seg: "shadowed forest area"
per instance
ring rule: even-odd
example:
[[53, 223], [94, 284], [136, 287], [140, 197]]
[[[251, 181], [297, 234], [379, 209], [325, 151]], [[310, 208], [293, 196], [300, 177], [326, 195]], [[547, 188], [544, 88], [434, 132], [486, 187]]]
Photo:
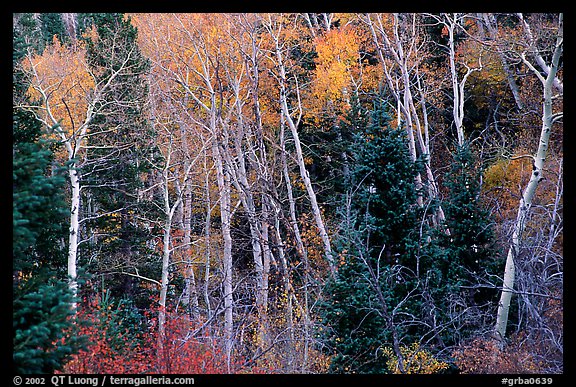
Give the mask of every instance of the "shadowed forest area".
[[563, 374], [563, 13], [13, 13], [13, 365], [17, 374]]

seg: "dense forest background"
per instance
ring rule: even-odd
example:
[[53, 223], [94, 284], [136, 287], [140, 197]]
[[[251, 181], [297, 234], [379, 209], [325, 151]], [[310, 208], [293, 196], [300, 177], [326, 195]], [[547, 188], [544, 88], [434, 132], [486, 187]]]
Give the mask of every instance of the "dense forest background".
[[563, 373], [563, 14], [436, 13], [364, 14], [355, 13], [229, 14], [14, 13], [13, 18], [13, 359], [17, 373]]

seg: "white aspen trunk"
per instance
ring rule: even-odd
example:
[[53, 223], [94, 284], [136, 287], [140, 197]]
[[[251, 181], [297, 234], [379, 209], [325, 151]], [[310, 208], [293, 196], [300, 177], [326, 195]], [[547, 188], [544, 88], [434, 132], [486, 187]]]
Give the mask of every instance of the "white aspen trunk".
[[270, 330], [268, 314], [269, 281], [269, 276], [272, 253], [271, 253], [269, 237], [268, 210], [267, 198], [265, 194], [262, 194], [262, 201], [263, 215], [260, 224], [261, 224], [262, 246], [263, 250], [262, 258], [263, 260], [261, 284], [261, 298], [259, 307], [261, 311], [260, 316], [262, 321], [259, 322], [261, 329], [261, 336], [262, 340], [261, 347], [263, 349], [270, 347]]
[[[268, 287], [266, 279], [268, 275], [265, 267], [263, 225], [262, 220], [258, 219], [253, 191], [247, 177], [245, 154], [242, 147], [242, 140], [244, 136], [242, 120], [242, 112], [239, 104], [238, 111], [238, 126], [235, 132], [235, 156], [233, 157], [230, 152], [225, 152], [224, 156], [230, 171], [232, 172], [232, 181], [238, 192], [242, 204], [245, 209], [248, 219], [248, 223], [250, 231], [253, 259], [255, 267], [257, 288], [256, 293], [256, 305], [260, 319], [261, 326], [266, 319], [267, 289]], [[235, 163], [233, 159], [239, 160]]]
[[186, 262], [186, 299], [190, 312], [191, 318], [196, 319], [199, 317], [199, 304], [197, 286], [195, 277], [194, 266], [192, 261], [191, 238], [192, 199], [192, 180], [188, 179], [185, 183], [185, 189], [183, 205], [183, 224], [184, 234], [183, 238], [184, 252], [184, 259]]
[[[96, 97], [89, 103], [83, 124], [76, 130], [72, 129], [72, 135], [68, 136], [66, 132], [61, 125], [61, 120], [54, 116], [51, 97], [53, 91], [48, 91], [49, 88], [45, 88], [43, 80], [36, 71], [36, 67], [32, 58], [31, 50], [27, 55], [35, 83], [32, 87], [41, 94], [45, 118], [40, 117], [37, 112], [33, 110], [32, 113], [40, 120], [49, 131], [54, 130], [55, 134], [59, 137], [67, 152], [67, 161], [71, 162], [68, 172], [71, 190], [70, 219], [68, 245], [67, 272], [69, 279], [69, 288], [75, 300], [78, 293], [77, 272], [78, 249], [79, 243], [80, 220], [79, 218], [81, 202], [80, 198], [81, 190], [80, 174], [79, 169], [80, 165], [73, 160], [81, 155], [89, 125], [94, 114], [94, 106], [99, 97]], [[71, 307], [75, 312], [77, 305], [76, 301], [72, 301]]]
[[162, 260], [160, 290], [158, 321], [158, 336], [157, 340], [158, 346], [158, 364], [160, 368], [160, 372], [164, 372], [163, 368], [166, 362], [164, 350], [165, 336], [166, 310], [167, 292], [169, 284], [169, 267], [171, 259], [171, 230], [175, 211], [179, 204], [180, 199], [172, 206], [170, 205], [169, 184], [168, 171], [170, 167], [171, 153], [171, 144], [166, 156], [166, 163], [162, 172], [163, 186], [164, 218], [163, 233]]
[[317, 202], [316, 195], [314, 190], [306, 168], [300, 141], [296, 126], [290, 117], [286, 100], [286, 96], [282, 97], [282, 103], [283, 113], [285, 116], [291, 131], [294, 140], [296, 151], [296, 158], [299, 168], [301, 177], [304, 183], [312, 208], [314, 219], [324, 246], [325, 253], [328, 261], [329, 266], [332, 276], [336, 276], [336, 270], [329, 238], [327, 233], [319, 206]]
[[[297, 125], [292, 118], [288, 105], [286, 85], [287, 83], [285, 64], [279, 39], [280, 31], [274, 32], [271, 20], [269, 18], [267, 27], [275, 44], [273, 55], [275, 56], [275, 64], [279, 73], [280, 101], [280, 106], [282, 111], [282, 115], [288, 124], [293, 138], [296, 151], [296, 160], [299, 167], [300, 174], [306, 189], [311, 205], [313, 214], [324, 248], [324, 250], [332, 276], [336, 277], [336, 266], [333, 257], [330, 241], [311, 181], [305, 165], [301, 144], [299, 137]], [[295, 93], [299, 94], [297, 88]]]
[[482, 70], [481, 60], [479, 59], [479, 68], [470, 68], [465, 64], [461, 64], [466, 68], [466, 72], [460, 81], [458, 78], [458, 70], [456, 67], [456, 53], [454, 35], [455, 30], [458, 26], [459, 14], [455, 13], [453, 14], [445, 14], [440, 22], [445, 26], [448, 32], [449, 39], [448, 40], [449, 62], [452, 88], [453, 92], [453, 118], [457, 133], [458, 146], [463, 146], [465, 142], [465, 137], [463, 124], [464, 118], [465, 90], [464, 90], [467, 79], [472, 72]]
[[[84, 120], [76, 129], [73, 123], [67, 131], [60, 125], [64, 117], [56, 117], [51, 106], [66, 102], [63, 98], [59, 101], [53, 101], [59, 93], [59, 86], [55, 88], [51, 85], [46, 85], [45, 82], [51, 83], [37, 73], [37, 66], [32, 58], [32, 49], [27, 55], [33, 80], [32, 87], [41, 95], [42, 105], [41, 114], [36, 107], [24, 107], [29, 110], [45, 125], [49, 132], [54, 132], [64, 146], [67, 152], [67, 160], [70, 164], [69, 175], [71, 190], [70, 219], [68, 244], [67, 273], [69, 277], [69, 286], [74, 298], [78, 293], [77, 270], [77, 261], [78, 261], [81, 201], [80, 197], [81, 191], [81, 185], [79, 169], [82, 163], [86, 161], [85, 149], [89, 126], [93, 117], [97, 114], [96, 107], [119, 74], [126, 68], [127, 62], [123, 63], [119, 68], [115, 69], [104, 84], [96, 83], [95, 89], [88, 93], [89, 97], [88, 104]], [[89, 69], [88, 64], [84, 63], [85, 68], [91, 76], [94, 74]], [[75, 312], [77, 304], [74, 300], [70, 306]], [[75, 159], [85, 160], [76, 163]], [[34, 17], [39, 16], [35, 13]]]
[[451, 81], [453, 92], [453, 118], [457, 133], [458, 146], [462, 146], [464, 143], [463, 120], [463, 112], [464, 96], [460, 94], [460, 88], [458, 83], [458, 79], [455, 59], [454, 30], [456, 26], [456, 22], [457, 14], [453, 14], [454, 20], [451, 20], [449, 15], [445, 15], [445, 17], [448, 21], [443, 23], [447, 28], [449, 36], [448, 46], [449, 44], [449, 58]]
[[[164, 346], [165, 340], [166, 306], [168, 283], [168, 272], [170, 261], [170, 233], [172, 220], [168, 212], [163, 229], [163, 241], [162, 258], [161, 281], [160, 298], [159, 303], [158, 324], [157, 353], [159, 369], [160, 373], [164, 372], [165, 359]], [[166, 187], [164, 191], [168, 191]]]
[[[253, 160], [257, 163], [260, 180], [260, 188], [263, 193], [262, 197], [263, 209], [265, 208], [265, 204], [269, 201], [268, 194], [266, 194], [269, 172], [269, 166], [264, 143], [264, 131], [262, 123], [262, 115], [260, 107], [259, 94], [259, 60], [262, 53], [259, 47], [259, 41], [255, 27], [250, 32], [251, 54], [247, 73], [247, 77], [250, 82], [255, 126], [255, 130], [256, 146], [251, 147]], [[263, 303], [265, 315], [265, 323], [268, 324], [268, 289], [269, 285], [268, 280], [270, 268], [270, 259], [271, 253], [268, 239], [267, 220], [265, 216], [261, 221], [263, 256], [263, 281], [262, 286], [263, 292]], [[255, 154], [254, 148], [259, 150], [260, 162], [257, 162], [258, 157]], [[238, 105], [238, 115], [242, 117], [242, 109]], [[252, 134], [249, 138], [253, 137]]]
[[316, 36], [315, 28], [311, 21], [310, 14], [308, 13], [303, 13], [304, 18], [306, 21], [309, 28], [309, 30], [313, 38], [317, 37]]
[[210, 278], [211, 252], [211, 217], [212, 207], [210, 193], [210, 172], [207, 166], [207, 155], [204, 151], [204, 167], [205, 179], [204, 183], [205, 189], [205, 219], [204, 228], [205, 250], [205, 261], [204, 284], [204, 301], [206, 305], [207, 320], [212, 319], [212, 314], [209, 289]]
[[325, 29], [326, 27], [326, 31], [330, 31], [333, 14], [331, 13], [322, 13], [324, 24]]
[[[243, 103], [240, 92], [241, 82], [234, 82], [234, 89], [237, 102], [236, 107], [238, 122], [238, 129], [236, 133], [236, 153], [239, 160], [241, 184], [246, 192], [248, 202], [252, 207], [248, 211], [253, 246], [253, 250], [256, 244], [260, 251], [254, 250], [254, 259], [258, 277], [257, 284], [256, 304], [259, 316], [259, 321], [261, 336], [259, 347], [263, 350], [269, 347], [270, 341], [268, 310], [270, 264], [272, 257], [269, 241], [268, 209], [269, 196], [267, 192], [269, 179], [269, 167], [264, 140], [264, 132], [260, 107], [259, 94], [259, 64], [262, 53], [254, 21], [250, 21], [245, 27], [249, 37], [247, 51], [249, 55], [246, 61], [246, 78], [249, 82], [250, 94], [253, 104], [252, 108], [255, 133], [251, 129], [252, 125], [244, 125], [243, 113]], [[248, 184], [246, 163], [250, 162], [255, 166], [258, 178], [255, 185], [262, 194], [261, 216], [257, 219], [252, 186]], [[245, 140], [247, 144], [247, 152], [243, 152], [241, 144]]]
[[[261, 339], [257, 345], [262, 349], [267, 347], [267, 326], [268, 282], [270, 262], [269, 253], [266, 248], [266, 244], [268, 241], [268, 231], [264, 219], [258, 219], [252, 191], [248, 182], [242, 160], [241, 166], [234, 171], [234, 177], [233, 182], [236, 187], [240, 197], [241, 202], [246, 211], [250, 231], [254, 268], [256, 275], [256, 287], [255, 300], [259, 327], [258, 331]], [[244, 158], [243, 153], [240, 148], [237, 158]], [[231, 169], [236, 167], [231, 165]]]
[[[539, 51], [536, 47], [537, 43], [532, 33], [532, 30], [529, 24], [524, 18], [523, 13], [517, 13], [517, 16], [521, 22], [525, 34], [528, 40], [528, 43], [531, 55], [533, 56], [535, 61], [547, 77], [551, 71], [551, 66], [547, 65], [544, 59]], [[552, 84], [557, 88], [560, 93], [563, 93], [563, 83], [554, 75], [552, 80]]]
[[230, 365], [233, 342], [233, 298], [232, 275], [233, 268], [232, 251], [232, 241], [230, 225], [231, 219], [230, 186], [229, 177], [224, 175], [224, 191], [222, 195], [222, 199], [221, 206], [224, 208], [222, 212], [224, 216], [222, 230], [224, 241], [224, 248], [223, 252], [225, 277], [224, 278], [225, 331], [226, 343], [226, 353], [228, 365], [228, 372], [230, 372]]
[[[429, 123], [428, 119], [426, 99], [426, 94], [422, 85], [420, 74], [417, 74], [417, 88], [420, 94], [420, 102], [422, 114], [423, 127], [422, 131], [419, 129], [419, 141], [424, 152], [427, 156], [424, 163], [425, 167], [429, 190], [429, 194], [431, 198], [439, 198], [439, 189], [435, 177], [431, 168], [431, 159], [432, 157], [430, 147]], [[437, 210], [436, 219], [436, 223], [442, 227], [445, 223], [445, 216], [442, 205], [439, 205]], [[443, 230], [446, 234], [450, 235], [450, 231], [447, 227]], [[424, 133], [424, 137], [421, 135], [423, 130]]]
[[77, 37], [77, 30], [76, 13], [62, 13], [62, 20], [68, 35], [73, 42], [77, 41], [76, 35]]
[[[160, 367], [164, 366], [167, 360], [164, 351], [166, 314], [167, 294], [170, 281], [169, 276], [169, 269], [171, 264], [172, 244], [172, 225], [174, 224], [176, 211], [181, 208], [183, 199], [183, 193], [180, 189], [175, 200], [171, 205], [170, 200], [170, 184], [173, 179], [170, 178], [170, 170], [174, 167], [171, 162], [172, 158], [173, 146], [172, 139], [170, 139], [166, 154], [166, 161], [162, 171], [163, 207], [164, 214], [162, 260], [160, 288], [160, 293], [158, 323], [158, 358]], [[189, 180], [188, 177], [193, 164], [191, 161], [183, 172], [183, 177], [185, 182]], [[189, 244], [184, 247], [190, 248]]]
[[[507, 81], [515, 101], [516, 105], [520, 111], [524, 109], [524, 105], [520, 96], [520, 93], [518, 85], [516, 81], [508, 60], [501, 50], [497, 49], [498, 54], [504, 71], [505, 72]], [[495, 19], [493, 14], [483, 13], [481, 16], [488, 31], [490, 38], [492, 42], [497, 42], [498, 37], [498, 33], [495, 24]]]
[[[404, 108], [404, 114], [406, 121], [406, 131], [408, 139], [408, 145], [410, 153], [411, 159], [414, 163], [417, 159], [416, 142], [415, 143], [414, 128], [415, 124], [413, 120], [414, 115], [410, 111], [411, 103], [413, 106], [413, 98], [409, 86], [409, 74], [403, 70], [402, 73], [403, 81], [405, 85], [402, 95], [403, 101], [402, 105]], [[421, 188], [421, 179], [419, 174], [417, 180], [417, 189]]]
[[559, 28], [555, 48], [547, 76], [545, 77], [528, 61], [523, 52], [522, 60], [536, 75], [543, 84], [543, 97], [542, 126], [538, 148], [533, 161], [533, 171], [520, 201], [516, 222], [514, 226], [511, 244], [507, 256], [504, 275], [502, 291], [498, 308], [495, 330], [498, 339], [503, 340], [505, 337], [511, 300], [514, 291], [515, 269], [515, 263], [521, 246], [522, 236], [536, 190], [539, 183], [543, 178], [544, 164], [547, 156], [549, 140], [553, 124], [561, 115], [554, 115], [552, 108], [552, 90], [558, 69], [559, 62], [563, 47], [563, 17], [560, 13], [559, 20]]
[[296, 160], [299, 166], [300, 174], [306, 189], [312, 208], [314, 219], [324, 246], [325, 254], [327, 258], [329, 266], [332, 276], [336, 276], [336, 271], [335, 264], [333, 259], [331, 245], [313, 187], [307, 170], [305, 164], [297, 127], [292, 118], [289, 111], [285, 87], [285, 71], [279, 47], [277, 47], [277, 53], [282, 82], [281, 85], [280, 100], [283, 116], [288, 124], [294, 141], [296, 152]]
[[164, 309], [166, 306], [168, 283], [168, 279], [170, 260], [170, 250], [171, 238], [170, 234], [172, 221], [170, 214], [167, 214], [164, 225], [163, 230], [163, 241], [162, 258], [161, 281], [160, 301], [159, 301], [161, 309], [159, 315], [159, 332], [163, 335], [164, 331], [165, 311]]
[[223, 247], [223, 282], [224, 314], [225, 316], [224, 329], [225, 351], [227, 360], [227, 371], [230, 372], [230, 367], [233, 339], [233, 298], [232, 275], [232, 248], [231, 225], [231, 187], [230, 176], [224, 169], [222, 157], [219, 148], [216, 137], [213, 141], [212, 150], [215, 163], [219, 193], [221, 224], [221, 228], [224, 246]]
[[[75, 169], [76, 165], [74, 164], [70, 166], [69, 173], [71, 188], [70, 222], [69, 231], [68, 253], [67, 272], [69, 279], [69, 287], [75, 300], [78, 292], [77, 275], [77, 261], [78, 247], [79, 225], [80, 195], [80, 180], [78, 171]], [[74, 301], [71, 308], [76, 309], [76, 302]]]
[[[191, 120], [210, 132], [211, 138], [210, 147], [214, 164], [219, 195], [221, 232], [223, 244], [222, 253], [222, 293], [224, 304], [224, 344], [227, 363], [227, 372], [231, 372], [231, 360], [233, 344], [233, 292], [232, 279], [233, 269], [231, 223], [232, 214], [231, 207], [231, 173], [221, 152], [219, 142], [225, 133], [219, 130], [218, 123], [222, 122], [221, 111], [224, 100], [223, 91], [221, 84], [215, 88], [213, 82], [221, 83], [221, 70], [220, 53], [213, 55], [209, 53], [211, 44], [204, 40], [203, 31], [198, 29], [191, 29], [177, 14], [173, 17], [186, 34], [186, 44], [190, 46], [191, 55], [199, 61], [195, 64], [185, 64], [186, 70], [182, 72], [177, 72], [167, 69], [177, 84], [182, 87], [206, 115], [206, 119], [200, 118], [194, 114], [187, 115]], [[205, 236], [208, 250], [210, 243], [210, 225], [211, 209], [208, 203], [206, 210]], [[205, 278], [206, 279], [204, 295], [210, 310], [208, 282], [209, 278], [210, 254], [207, 254]], [[209, 173], [206, 170], [206, 193], [209, 201], [210, 190]], [[197, 76], [201, 85], [199, 92], [197, 84], [190, 80], [190, 76]]]
[[183, 231], [182, 246], [183, 244], [183, 260], [185, 263], [185, 281], [184, 302], [187, 307], [190, 320], [198, 320], [200, 314], [198, 292], [194, 268], [194, 262], [192, 262], [191, 234], [192, 230], [191, 224], [192, 220], [193, 190], [192, 181], [189, 172], [200, 156], [199, 154], [191, 161], [189, 152], [190, 146], [188, 139], [189, 133], [186, 126], [182, 125], [180, 128], [180, 133], [183, 149], [186, 155], [185, 170], [183, 185], [183, 192], [179, 192], [181, 200], [180, 213], [181, 227]]
[[221, 120], [222, 128], [224, 132], [224, 140], [220, 142], [220, 151], [231, 175], [233, 183], [237, 191], [248, 218], [248, 224], [250, 231], [253, 258], [256, 275], [256, 285], [255, 300], [258, 317], [258, 332], [259, 336], [258, 347], [262, 350], [268, 346], [267, 333], [268, 329], [267, 320], [269, 262], [269, 251], [266, 253], [266, 245], [268, 237], [265, 220], [262, 216], [258, 217], [252, 185], [248, 181], [246, 162], [246, 153], [243, 147], [244, 137], [248, 143], [247, 148], [252, 149], [254, 148], [249, 135], [245, 133], [246, 128], [244, 124], [242, 106], [240, 99], [240, 85], [231, 81], [232, 87], [235, 91], [237, 120], [232, 134], [234, 138], [234, 155], [228, 145], [230, 132], [227, 123]]
[[[290, 221], [296, 242], [297, 251], [304, 263], [304, 308], [303, 312], [304, 324], [304, 342], [303, 367], [307, 367], [308, 361], [309, 350], [311, 339], [311, 323], [309, 315], [309, 299], [308, 288], [310, 281], [310, 268], [307, 253], [299, 229], [296, 212], [295, 200], [293, 196], [292, 186], [288, 170], [286, 155], [284, 132], [285, 122], [282, 119], [280, 132], [281, 152], [281, 159], [283, 172], [289, 203]], [[287, 285], [290, 285], [289, 278]]]
[[[219, 142], [223, 134], [217, 124], [222, 121], [220, 108], [224, 102], [223, 89], [219, 86], [215, 89], [213, 82], [220, 82], [221, 71], [226, 70], [219, 70], [222, 64], [218, 55], [212, 57], [207, 49], [212, 43], [205, 42], [202, 30], [195, 29], [192, 31], [178, 15], [173, 16], [187, 36], [187, 42], [193, 55], [198, 61], [196, 68], [193, 64], [183, 72], [176, 72], [168, 70], [176, 83], [184, 89], [206, 114], [206, 120], [193, 114], [188, 116], [191, 120], [207, 130], [211, 134], [210, 147], [215, 170], [218, 189], [221, 230], [223, 244], [222, 251], [222, 294], [224, 306], [224, 332], [223, 337], [227, 367], [226, 372], [231, 373], [231, 358], [234, 341], [233, 332], [233, 292], [232, 279], [233, 269], [231, 223], [232, 214], [231, 207], [231, 173], [221, 152]], [[207, 305], [209, 315], [216, 313], [211, 311], [209, 290], [210, 268], [210, 220], [211, 216], [209, 172], [205, 162], [207, 206], [206, 211], [205, 235], [207, 248], [204, 295]], [[192, 74], [199, 77], [202, 91], [197, 91], [197, 85], [189, 79]], [[219, 89], [220, 95], [216, 96]]]
[[[269, 204], [274, 214], [274, 234], [275, 244], [278, 250], [278, 256], [281, 264], [283, 276], [282, 279], [284, 291], [284, 295], [286, 298], [286, 324], [288, 332], [288, 336], [291, 344], [295, 342], [294, 323], [293, 300], [295, 296], [291, 282], [291, 275], [284, 249], [284, 242], [281, 235], [280, 228], [280, 224], [281, 208], [272, 200], [270, 200]], [[287, 355], [287, 362], [289, 366], [288, 372], [296, 372], [299, 365], [295, 364], [296, 354], [294, 350], [291, 350]], [[274, 193], [277, 198], [278, 196], [274, 186]]]

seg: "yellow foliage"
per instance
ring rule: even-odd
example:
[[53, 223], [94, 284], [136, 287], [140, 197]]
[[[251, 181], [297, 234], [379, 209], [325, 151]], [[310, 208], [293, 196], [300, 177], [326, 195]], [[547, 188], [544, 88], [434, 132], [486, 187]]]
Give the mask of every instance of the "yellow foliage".
[[[448, 368], [448, 364], [437, 359], [428, 351], [420, 347], [420, 344], [415, 342], [409, 346], [401, 346], [400, 351], [403, 359], [404, 373], [409, 374], [435, 374]], [[387, 364], [388, 370], [395, 374], [401, 374], [398, 358], [391, 347], [384, 347], [382, 350], [383, 354], [388, 357]]]
[[484, 178], [483, 188], [489, 198], [495, 197], [500, 204], [500, 208], [496, 215], [503, 217], [496, 220], [498, 221], [515, 218], [518, 206], [518, 202], [523, 189], [529, 180], [532, 171], [531, 160], [528, 158], [517, 158], [513, 159], [505, 158], [497, 161], [487, 168], [484, 172], [483, 180]]
[[316, 66], [307, 106], [314, 120], [324, 113], [332, 117], [336, 117], [346, 110], [355, 88], [362, 87], [373, 87], [377, 83], [373, 80], [378, 77], [376, 72], [365, 62], [361, 64], [361, 54], [362, 48], [365, 43], [359, 29], [352, 25], [347, 25], [340, 28], [335, 28], [318, 37], [314, 40], [317, 57], [315, 61]]
[[[514, 155], [509, 158], [501, 158], [488, 167], [484, 172], [483, 177], [483, 188], [486, 193], [490, 195], [493, 190], [500, 191], [500, 202], [503, 208], [510, 210], [517, 209], [518, 201], [523, 189], [525, 188], [532, 174], [532, 160], [528, 151], [518, 150]], [[550, 154], [547, 159], [546, 165], [544, 173], [548, 175], [547, 179], [543, 180], [540, 184], [536, 195], [534, 199], [535, 203], [543, 203], [545, 204], [553, 202], [555, 194], [556, 172], [557, 166], [561, 159], [562, 155]]]
[[507, 185], [510, 181], [510, 160], [504, 159], [500, 159], [493, 164], [484, 171], [484, 188], [487, 190], [497, 187]]
[[352, 29], [333, 29], [324, 35], [316, 39], [316, 51], [318, 56], [315, 61], [316, 67], [315, 82], [313, 88], [313, 95], [324, 101], [338, 101], [346, 98], [347, 89], [349, 89], [351, 81], [351, 68], [357, 64], [359, 56], [359, 48], [357, 40]]

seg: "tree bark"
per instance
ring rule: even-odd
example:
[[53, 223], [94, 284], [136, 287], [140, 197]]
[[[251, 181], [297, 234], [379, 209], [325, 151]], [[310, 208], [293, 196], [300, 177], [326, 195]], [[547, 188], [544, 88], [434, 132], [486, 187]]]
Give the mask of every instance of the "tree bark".
[[[303, 311], [304, 325], [304, 341], [303, 366], [306, 367], [308, 363], [308, 357], [311, 339], [311, 323], [309, 313], [309, 293], [308, 289], [310, 282], [310, 268], [308, 256], [301, 235], [296, 214], [296, 205], [293, 193], [292, 186], [288, 170], [287, 155], [285, 147], [285, 121], [282, 119], [281, 124], [280, 135], [282, 168], [288, 197], [289, 205], [290, 222], [296, 243], [297, 252], [304, 263], [304, 307]], [[289, 278], [287, 278], [287, 285], [290, 284]]]
[[192, 206], [192, 180], [189, 179], [184, 183], [185, 187], [183, 205], [183, 223], [184, 235], [182, 241], [184, 252], [183, 256], [186, 263], [186, 301], [188, 305], [190, 318], [193, 319], [198, 319], [199, 315], [199, 304], [197, 286], [194, 268], [194, 262], [192, 262], [191, 236]]
[[[501, 50], [497, 48], [497, 52], [501, 61], [503, 69], [505, 73], [508, 84], [513, 96], [517, 107], [520, 111], [524, 110], [524, 104], [521, 98], [519, 88], [508, 60], [504, 54]], [[498, 42], [498, 33], [497, 28], [495, 24], [495, 19], [493, 14], [485, 13], [481, 14], [484, 24], [487, 28], [490, 38], [492, 42]]]
[[[78, 171], [75, 168], [75, 164], [71, 164], [69, 171], [69, 176], [71, 188], [70, 222], [69, 231], [68, 254], [67, 270], [69, 279], [69, 287], [75, 299], [78, 291], [77, 276], [77, 263], [79, 228], [80, 195], [80, 179]], [[76, 303], [74, 302], [72, 306], [76, 309]]]
[[222, 258], [223, 266], [223, 285], [224, 313], [225, 317], [224, 328], [225, 351], [227, 362], [228, 372], [230, 372], [232, 347], [233, 347], [233, 297], [232, 276], [233, 270], [231, 224], [231, 183], [229, 174], [224, 168], [224, 163], [218, 145], [218, 140], [214, 137], [212, 148], [213, 156], [216, 167], [217, 180], [219, 191], [221, 225], [221, 229], [223, 240], [223, 254]]
[[286, 90], [287, 79], [283, 53], [280, 47], [279, 36], [274, 34], [271, 26], [269, 26], [271, 35], [275, 42], [275, 49], [276, 65], [279, 73], [280, 99], [280, 104], [282, 115], [289, 127], [293, 138], [296, 151], [296, 160], [299, 167], [300, 175], [302, 179], [311, 204], [314, 219], [324, 246], [324, 250], [332, 276], [336, 277], [336, 266], [333, 257], [330, 241], [318, 203], [317, 198], [305, 165], [301, 142], [299, 136], [297, 126], [291, 115], [287, 99], [287, 88]]
[[502, 291], [498, 308], [495, 332], [498, 339], [503, 340], [505, 336], [511, 299], [514, 291], [515, 265], [521, 246], [523, 233], [533, 199], [535, 195], [539, 182], [543, 179], [544, 165], [547, 155], [550, 136], [553, 124], [561, 115], [554, 115], [552, 107], [552, 90], [559, 67], [559, 63], [563, 48], [563, 15], [560, 13], [558, 32], [548, 74], [544, 77], [526, 57], [525, 53], [521, 53], [521, 59], [539, 79], [543, 86], [542, 126], [538, 148], [533, 161], [533, 170], [529, 181], [523, 192], [519, 205], [517, 216], [513, 231], [511, 244], [507, 256], [503, 281]]

